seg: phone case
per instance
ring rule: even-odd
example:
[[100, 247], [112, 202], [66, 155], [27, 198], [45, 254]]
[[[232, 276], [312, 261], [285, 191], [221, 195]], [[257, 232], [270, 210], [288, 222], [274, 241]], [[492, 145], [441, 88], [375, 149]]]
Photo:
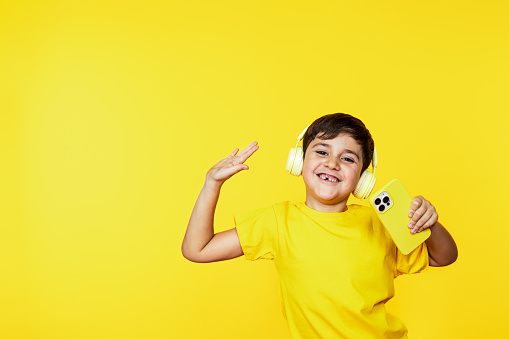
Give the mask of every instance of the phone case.
[[379, 219], [386, 228], [391, 236], [394, 242], [403, 254], [408, 254], [424, 241], [431, 235], [431, 231], [428, 229], [412, 235], [408, 226], [410, 219], [408, 215], [412, 199], [399, 179], [394, 179], [373, 194], [369, 201]]

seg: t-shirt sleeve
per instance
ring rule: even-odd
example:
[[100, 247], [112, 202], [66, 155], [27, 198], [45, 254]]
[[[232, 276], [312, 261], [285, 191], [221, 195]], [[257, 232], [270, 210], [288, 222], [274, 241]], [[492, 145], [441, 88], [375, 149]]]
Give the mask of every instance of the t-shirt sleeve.
[[402, 254], [398, 249], [397, 251], [396, 268], [395, 277], [403, 274], [408, 274], [419, 273], [424, 271], [428, 269], [429, 265], [429, 259], [427, 247], [425, 241], [414, 250], [406, 255]]
[[274, 207], [268, 207], [266, 208], [235, 214], [234, 219], [241, 246], [247, 260], [270, 259], [274, 259], [277, 243], [277, 225]]

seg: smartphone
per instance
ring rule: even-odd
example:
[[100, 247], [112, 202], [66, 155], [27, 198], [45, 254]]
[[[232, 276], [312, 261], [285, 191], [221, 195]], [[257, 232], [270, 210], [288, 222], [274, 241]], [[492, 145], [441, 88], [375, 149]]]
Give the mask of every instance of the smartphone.
[[411, 218], [408, 215], [412, 199], [404, 187], [401, 181], [397, 179], [394, 179], [373, 194], [369, 201], [371, 205], [374, 209], [379, 219], [386, 228], [391, 236], [394, 242], [403, 254], [408, 254], [423, 242], [431, 235], [431, 231], [427, 229], [415, 234], [411, 233], [408, 224]]

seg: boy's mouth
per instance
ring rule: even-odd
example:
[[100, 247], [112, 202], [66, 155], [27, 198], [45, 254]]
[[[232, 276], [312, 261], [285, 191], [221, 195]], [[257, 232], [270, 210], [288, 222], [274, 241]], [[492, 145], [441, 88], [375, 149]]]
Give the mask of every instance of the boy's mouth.
[[340, 182], [340, 180], [336, 177], [332, 175], [325, 173], [320, 173], [316, 175], [321, 179], [325, 181], [332, 182]]

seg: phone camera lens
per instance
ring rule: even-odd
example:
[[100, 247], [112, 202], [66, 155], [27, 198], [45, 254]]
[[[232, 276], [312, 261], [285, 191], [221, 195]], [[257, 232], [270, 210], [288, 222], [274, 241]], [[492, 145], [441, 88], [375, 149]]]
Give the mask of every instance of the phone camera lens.
[[386, 203], [388, 203], [390, 199], [389, 198], [388, 196], [387, 196], [383, 198], [383, 202]]
[[379, 205], [381, 203], [381, 199], [380, 198], [376, 198], [374, 202], [376, 204], [374, 205]]
[[384, 205], [380, 205], [378, 208], [379, 211], [382, 212], [385, 210], [385, 206]]

